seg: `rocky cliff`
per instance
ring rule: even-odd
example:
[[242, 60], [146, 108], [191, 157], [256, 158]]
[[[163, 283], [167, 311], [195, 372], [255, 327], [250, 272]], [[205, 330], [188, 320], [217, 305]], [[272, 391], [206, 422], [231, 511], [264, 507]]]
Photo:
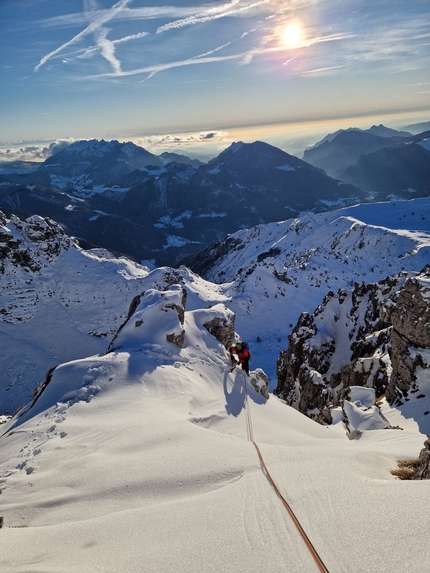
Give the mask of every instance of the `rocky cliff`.
[[402, 273], [373, 284], [356, 283], [353, 290], [340, 289], [337, 293], [330, 292], [312, 314], [303, 313], [289, 338], [289, 348], [281, 353], [277, 363], [278, 384], [275, 393], [304, 413], [322, 423], [331, 423], [331, 410], [348, 397], [351, 386], [363, 386], [375, 389], [376, 397], [385, 395], [388, 402], [400, 405], [412, 394], [419, 392], [419, 374], [430, 366], [428, 355], [430, 347], [430, 267], [426, 267], [421, 273]]

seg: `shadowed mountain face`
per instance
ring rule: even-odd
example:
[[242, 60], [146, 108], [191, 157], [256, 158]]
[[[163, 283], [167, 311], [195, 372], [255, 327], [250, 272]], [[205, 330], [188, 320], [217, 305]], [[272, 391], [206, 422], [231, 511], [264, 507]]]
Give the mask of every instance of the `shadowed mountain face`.
[[385, 147], [394, 140], [377, 134], [358, 130], [353, 130], [349, 131], [342, 131], [331, 140], [326, 140], [322, 143], [304, 152], [304, 160], [313, 165], [325, 170], [325, 172], [333, 177], [340, 177], [345, 170], [356, 163], [361, 156], [374, 152]]
[[387, 146], [379, 150], [361, 157], [356, 164], [346, 169], [342, 176], [342, 180], [358, 185], [365, 190], [378, 192], [381, 199], [393, 194], [412, 198], [426, 196], [430, 193], [430, 146], [427, 138], [422, 136], [430, 136], [430, 131], [425, 134], [410, 139], [405, 143], [398, 143]]
[[304, 157], [306, 161], [323, 169], [329, 174], [373, 194], [379, 201], [391, 196], [406, 198], [427, 196], [430, 192], [430, 158], [429, 131], [413, 136], [404, 132], [396, 132], [380, 126], [364, 131], [354, 129], [339, 132], [328, 136], [315, 146], [305, 152]]
[[8, 214], [16, 213], [23, 218], [33, 214], [51, 217], [63, 225], [69, 234], [76, 236], [85, 245], [100, 246], [131, 257], [136, 260], [155, 260], [157, 264], [176, 264], [185, 256], [197, 253], [215, 241], [242, 228], [293, 217], [304, 211], [322, 211], [362, 201], [365, 195], [360, 189], [328, 177], [323, 171], [266, 143], [256, 142], [251, 144], [235, 143], [207, 164], [195, 165], [180, 157], [166, 164], [170, 156], [158, 157], [131, 143], [124, 144], [94, 140], [79, 142], [51, 157], [39, 167], [25, 172], [11, 170], [0, 172], [0, 207]]

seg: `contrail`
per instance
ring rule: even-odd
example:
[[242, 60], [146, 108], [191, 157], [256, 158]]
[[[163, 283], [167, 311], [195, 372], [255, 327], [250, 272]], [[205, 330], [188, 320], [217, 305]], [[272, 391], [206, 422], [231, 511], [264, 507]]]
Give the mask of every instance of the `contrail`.
[[65, 48], [75, 43], [88, 34], [96, 31], [121, 11], [132, 0], [120, 0], [117, 4], [90, 23], [87, 27], [67, 42], [55, 50], [43, 57], [35, 68], [36, 72], [53, 56], [57, 54]]
[[102, 56], [112, 65], [113, 69], [117, 72], [121, 72], [121, 65], [120, 61], [116, 58], [115, 53], [115, 48], [114, 43], [107, 39], [106, 37], [110, 30], [105, 28], [100, 28], [102, 29], [97, 30], [96, 37], [97, 44], [100, 48]]
[[238, 14], [251, 9], [262, 4], [266, 4], [270, 2], [270, 0], [260, 0], [254, 3], [235, 9], [231, 9], [215, 12], [217, 13], [205, 13], [172, 22], [160, 27], [156, 30], [156, 34], [161, 33], [171, 29], [180, 28], [185, 26], [194, 25], [198, 23], [206, 22], [217, 19]]

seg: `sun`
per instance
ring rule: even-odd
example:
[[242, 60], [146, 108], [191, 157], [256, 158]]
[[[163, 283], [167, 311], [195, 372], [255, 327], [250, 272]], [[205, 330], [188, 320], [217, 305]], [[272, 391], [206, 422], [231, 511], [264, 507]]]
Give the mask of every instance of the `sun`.
[[301, 32], [300, 27], [296, 24], [289, 24], [285, 29], [283, 35], [283, 39], [286, 44], [290, 46], [294, 46], [294, 45], [298, 44], [299, 41], [301, 37]]

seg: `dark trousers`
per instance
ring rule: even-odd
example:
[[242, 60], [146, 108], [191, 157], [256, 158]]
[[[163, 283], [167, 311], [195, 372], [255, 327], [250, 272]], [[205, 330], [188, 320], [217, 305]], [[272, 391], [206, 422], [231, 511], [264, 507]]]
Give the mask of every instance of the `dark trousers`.
[[245, 357], [247, 358], [244, 358], [242, 363], [241, 364], [243, 370], [245, 370], [246, 374], [249, 375], [249, 357]]

